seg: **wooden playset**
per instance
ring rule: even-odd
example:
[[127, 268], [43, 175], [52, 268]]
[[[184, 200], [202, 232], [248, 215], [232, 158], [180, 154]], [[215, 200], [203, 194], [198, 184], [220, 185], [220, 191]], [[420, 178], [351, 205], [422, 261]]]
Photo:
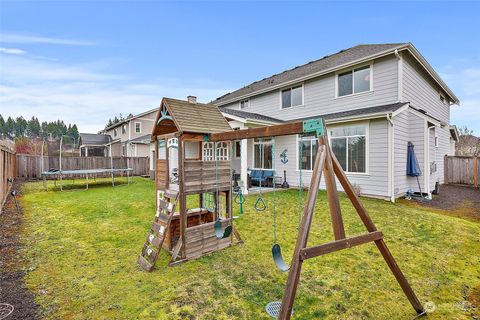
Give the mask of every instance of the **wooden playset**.
[[[157, 215], [139, 260], [140, 265], [146, 270], [152, 270], [162, 244], [164, 248], [172, 253], [172, 264], [178, 258], [182, 261], [198, 257], [229, 246], [233, 244], [232, 227], [231, 194], [231, 173], [228, 169], [228, 155], [228, 151], [222, 151], [230, 142], [244, 139], [272, 137], [299, 134], [313, 134], [317, 136], [319, 146], [314, 165], [306, 202], [304, 206], [293, 256], [290, 267], [283, 258], [280, 246], [275, 239], [272, 249], [273, 260], [278, 269], [289, 273], [282, 302], [271, 302], [267, 307], [268, 313], [281, 319], [290, 319], [301, 272], [302, 264], [306, 260], [326, 254], [364, 244], [374, 242], [418, 316], [425, 314], [425, 309], [421, 304], [390, 252], [383, 238], [383, 233], [378, 230], [363, 206], [329, 145], [325, 124], [321, 118], [264, 127], [232, 131], [219, 111], [209, 105], [191, 105], [183, 101], [163, 98], [153, 135], [157, 142], [165, 139], [178, 138], [178, 191], [171, 191], [168, 176], [168, 161], [156, 159], [157, 204]], [[322, 173], [324, 177], [334, 237], [332, 242], [309, 247], [307, 245]], [[356, 210], [367, 231], [364, 235], [346, 237], [335, 178], [336, 177]], [[198, 143], [198, 157], [194, 160], [187, 159], [185, 145], [188, 141]], [[187, 210], [186, 205], [186, 196], [199, 194], [200, 208]], [[213, 193], [215, 204], [211, 210], [205, 207], [203, 199], [207, 193]], [[220, 218], [219, 205], [220, 192], [225, 195], [225, 218]], [[179, 213], [174, 213], [177, 201], [180, 208]], [[178, 215], [177, 224], [172, 224], [173, 218]], [[270, 306], [277, 312], [269, 313]], [[208, 111], [208, 122], [204, 117]], [[182, 116], [181, 122], [176, 116]]]

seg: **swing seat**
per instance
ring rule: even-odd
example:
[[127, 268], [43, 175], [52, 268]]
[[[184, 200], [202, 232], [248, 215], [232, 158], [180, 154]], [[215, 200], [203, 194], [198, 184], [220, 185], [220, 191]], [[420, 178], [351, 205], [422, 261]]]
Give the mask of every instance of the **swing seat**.
[[288, 266], [283, 257], [281, 252], [281, 248], [280, 245], [276, 244], [274, 244], [272, 248], [272, 255], [275, 263], [278, 269], [279, 269], [283, 272], [284, 272], [288, 271], [290, 267]]
[[218, 240], [219, 239], [223, 239], [229, 237], [232, 231], [232, 227], [231, 225], [227, 226], [223, 231], [222, 229], [222, 225], [221, 220], [218, 219], [215, 223], [214, 226], [215, 234]]

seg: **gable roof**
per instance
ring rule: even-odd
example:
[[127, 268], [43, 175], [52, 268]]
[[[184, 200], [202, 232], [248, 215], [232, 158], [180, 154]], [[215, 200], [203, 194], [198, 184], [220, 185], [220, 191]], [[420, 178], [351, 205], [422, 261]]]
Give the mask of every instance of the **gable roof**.
[[427, 72], [450, 97], [453, 102], [458, 103], [458, 99], [448, 87], [425, 59], [411, 43], [392, 43], [390, 44], [363, 44], [352, 47], [310, 62], [306, 64], [282, 72], [252, 83], [240, 89], [222, 96], [213, 101], [214, 104], [219, 106], [252, 96], [310, 79], [344, 68], [360, 63], [387, 55], [403, 50], [408, 50], [419, 62], [424, 67]]
[[79, 139], [79, 145], [94, 146], [101, 146], [109, 143], [113, 140], [112, 139], [110, 135], [101, 134], [83, 133], [79, 133], [80, 138]]
[[220, 108], [220, 111], [224, 114], [230, 115], [242, 118], [248, 120], [258, 121], [263, 122], [280, 123], [285, 122], [282, 120], [267, 116], [256, 113], [248, 112], [240, 110], [225, 108]]
[[113, 129], [126, 123], [132, 120], [143, 116], [148, 114], [157, 112], [157, 108], [155, 108], [138, 114], [131, 117], [128, 117], [125, 119], [105, 128], [103, 131], [105, 131]]
[[194, 133], [201, 133], [206, 134], [223, 132], [232, 130], [230, 126], [217, 107], [213, 104], [191, 103], [187, 101], [169, 98], [163, 98], [159, 109], [152, 134], [153, 135], [159, 134], [158, 126], [160, 128], [162, 121], [161, 116], [162, 108], [165, 107], [175, 126], [176, 131]]
[[131, 140], [129, 141], [132, 143], [149, 143], [150, 141], [151, 136], [150, 134], [146, 134], [138, 137]]

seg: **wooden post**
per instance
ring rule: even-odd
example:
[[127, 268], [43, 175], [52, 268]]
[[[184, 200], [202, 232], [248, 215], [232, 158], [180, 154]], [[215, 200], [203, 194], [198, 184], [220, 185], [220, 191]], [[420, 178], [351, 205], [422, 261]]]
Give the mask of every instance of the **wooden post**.
[[[180, 220], [180, 237], [182, 242], [181, 253], [181, 259], [186, 258], [186, 253], [185, 246], [186, 242], [185, 235], [187, 226], [186, 203], [186, 198], [184, 180], [185, 173], [184, 170], [184, 147], [185, 145], [183, 136], [178, 137], [178, 182], [179, 188]], [[169, 179], [168, 166], [167, 164], [167, 179]], [[167, 152], [168, 154], [168, 147]]]
[[[418, 314], [423, 312], [423, 307], [396, 262], [382, 238], [374, 241], [376, 245], [394, 276], [404, 292], [411, 304]], [[364, 224], [369, 232], [373, 232], [377, 230], [374, 224], [357, 196], [334, 154], [333, 156], [333, 167], [338, 178], [341, 184], [351, 201]]]
[[[325, 151], [326, 155], [325, 164], [323, 168], [328, 199], [329, 208], [332, 221], [333, 232], [334, 234], [335, 240], [345, 239], [345, 232], [341, 213], [341, 209], [339, 201], [334, 172], [332, 166], [332, 158], [330, 148], [326, 146]], [[325, 137], [319, 137], [319, 144], [324, 145], [329, 144]]]
[[301, 250], [306, 247], [314, 210], [319, 188], [322, 172], [322, 168], [325, 162], [325, 145], [320, 145], [315, 161], [310, 187], [308, 191], [307, 200], [299, 230], [292, 262], [288, 276], [287, 282], [282, 302], [281, 310], [279, 315], [279, 319], [290, 319], [294, 300], [298, 285], [303, 261], [300, 255]]
[[476, 187], [478, 186], [478, 182], [477, 167], [477, 162], [478, 158], [474, 156], [473, 159], [474, 163], [473, 164], [473, 175], [474, 187]]

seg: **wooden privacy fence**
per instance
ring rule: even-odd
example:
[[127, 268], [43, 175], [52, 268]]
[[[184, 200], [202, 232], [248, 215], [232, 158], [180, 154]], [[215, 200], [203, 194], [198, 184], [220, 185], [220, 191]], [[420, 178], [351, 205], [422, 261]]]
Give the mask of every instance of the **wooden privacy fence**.
[[480, 158], [471, 156], [445, 156], [445, 184], [451, 184], [470, 185], [475, 187], [479, 187], [480, 173]]
[[[17, 154], [17, 177], [25, 179], [41, 179], [42, 163], [43, 160], [43, 170], [47, 171], [51, 169], [60, 169], [59, 157], [52, 157], [35, 155]], [[111, 168], [111, 161], [110, 157], [62, 157], [62, 170], [81, 170], [92, 169]], [[131, 174], [135, 176], [149, 175], [149, 157], [113, 157], [113, 169], [127, 168], [127, 162], [129, 167], [133, 169]]]
[[15, 174], [15, 161], [16, 163], [15, 153], [4, 146], [0, 145], [0, 212], [7, 197], [10, 187], [9, 179], [13, 179]]

